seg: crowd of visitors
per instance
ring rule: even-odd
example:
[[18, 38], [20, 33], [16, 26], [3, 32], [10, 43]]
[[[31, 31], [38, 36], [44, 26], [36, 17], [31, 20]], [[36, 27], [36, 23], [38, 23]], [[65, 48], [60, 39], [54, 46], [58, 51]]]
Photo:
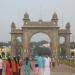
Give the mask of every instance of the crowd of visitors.
[[[21, 67], [23, 64], [24, 68], [24, 73], [25, 71], [24, 75], [30, 75], [32, 71], [33, 75], [50, 75], [51, 71], [50, 73], [51, 65], [51, 58], [46, 54], [44, 55], [38, 54], [34, 56], [33, 55], [31, 59], [28, 57], [24, 58], [20, 57], [16, 58], [17, 57], [10, 58], [9, 56], [7, 60], [6, 59], [6, 63], [4, 62], [3, 62], [5, 60], [2, 60], [1, 55], [0, 58], [0, 75], [2, 75], [3, 66], [4, 68], [5, 67], [5, 75], [21, 75]], [[4, 65], [4, 63], [5, 63], [5, 66]], [[53, 58], [53, 60], [54, 60], [54, 59]], [[54, 63], [53, 64], [54, 66]]]
[[51, 59], [47, 54], [43, 55], [39, 54], [37, 55], [32, 57], [32, 60], [29, 60], [29, 58], [26, 58], [25, 65], [24, 64], [25, 69], [24, 67], [25, 71], [25, 75], [30, 75], [31, 70], [33, 73], [33, 75], [50, 75], [51, 61]]

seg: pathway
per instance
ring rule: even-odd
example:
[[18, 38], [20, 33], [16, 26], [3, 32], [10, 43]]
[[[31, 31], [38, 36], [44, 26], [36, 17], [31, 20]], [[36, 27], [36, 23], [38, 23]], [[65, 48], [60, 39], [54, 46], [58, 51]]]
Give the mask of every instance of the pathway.
[[[75, 75], [75, 68], [70, 67], [66, 65], [61, 64], [59, 65], [55, 65], [57, 66], [53, 68], [52, 66], [51, 70], [51, 75]], [[21, 75], [25, 75], [24, 72], [24, 66], [22, 66], [21, 73]], [[3, 72], [4, 70], [3, 75], [5, 75], [5, 69], [4, 68]], [[31, 74], [32, 75], [33, 75], [32, 71]]]

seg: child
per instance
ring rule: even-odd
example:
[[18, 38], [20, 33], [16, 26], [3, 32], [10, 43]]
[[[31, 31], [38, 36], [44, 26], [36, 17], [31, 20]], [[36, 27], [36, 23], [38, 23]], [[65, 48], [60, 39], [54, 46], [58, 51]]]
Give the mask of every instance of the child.
[[38, 64], [35, 64], [34, 75], [39, 75], [39, 71]]

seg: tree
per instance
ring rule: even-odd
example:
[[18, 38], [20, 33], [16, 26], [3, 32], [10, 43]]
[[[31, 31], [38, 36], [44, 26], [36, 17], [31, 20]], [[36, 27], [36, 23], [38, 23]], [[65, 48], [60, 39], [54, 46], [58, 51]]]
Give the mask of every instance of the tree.
[[33, 54], [43, 54], [48, 53], [46, 54], [51, 55], [51, 52], [49, 48], [43, 47], [35, 47], [33, 50]]

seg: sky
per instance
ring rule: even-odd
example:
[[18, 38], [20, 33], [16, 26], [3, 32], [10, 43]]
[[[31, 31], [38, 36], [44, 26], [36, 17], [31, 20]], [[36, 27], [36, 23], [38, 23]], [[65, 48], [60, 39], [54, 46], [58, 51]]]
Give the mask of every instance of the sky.
[[32, 21], [38, 21], [40, 18], [45, 21], [50, 21], [53, 13], [56, 12], [58, 16], [59, 20], [59, 27], [60, 27], [64, 28], [66, 23], [69, 22], [70, 22], [71, 26], [71, 33], [72, 31], [71, 39], [72, 37], [75, 41], [75, 0], [0, 0], [0, 43], [1, 41], [6, 42], [11, 40], [10, 32], [11, 28], [11, 23], [14, 22], [15, 22], [17, 28], [19, 28], [23, 26], [23, 17], [26, 11], [27, 13], [28, 11], [29, 16]]

